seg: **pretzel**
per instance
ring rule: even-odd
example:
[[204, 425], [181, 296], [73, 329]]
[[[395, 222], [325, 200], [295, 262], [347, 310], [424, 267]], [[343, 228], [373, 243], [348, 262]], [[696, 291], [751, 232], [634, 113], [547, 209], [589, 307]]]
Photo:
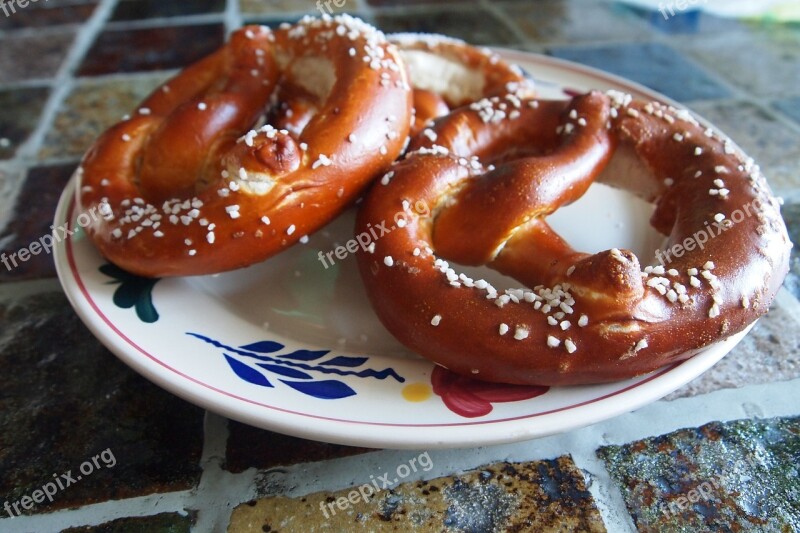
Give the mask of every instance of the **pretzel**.
[[412, 135], [419, 133], [434, 119], [448, 114], [452, 109], [478, 101], [486, 97], [501, 96], [509, 92], [522, 93], [530, 97], [534, 96], [533, 83], [517, 65], [505, 62], [499, 55], [486, 48], [476, 48], [461, 40], [435, 34], [409, 33], [389, 34], [388, 39], [399, 48], [400, 54], [408, 68], [414, 93], [414, 122], [412, 126]]
[[[343, 16], [318, 19], [307, 17], [296, 25], [284, 25], [277, 31], [254, 25], [234, 32], [228, 45], [180, 73], [150, 95], [136, 112], [104, 133], [86, 154], [77, 173], [79, 209], [89, 211], [97, 208], [105, 216], [87, 230], [104, 256], [127, 271], [144, 276], [169, 276], [210, 274], [246, 266], [278, 253], [323, 226], [359, 196], [370, 180], [384, 172], [404, 147], [410, 122], [411, 94], [404, 67], [382, 33], [357, 19]], [[277, 98], [295, 89], [291, 105], [281, 105]], [[274, 124], [260, 125], [265, 110]]]
[[[404, 222], [358, 255], [360, 271], [373, 306], [386, 328], [410, 349], [459, 374], [495, 382], [559, 386], [607, 382], [640, 375], [689, 358], [703, 348], [741, 331], [767, 311], [787, 272], [790, 244], [777, 204], [757, 166], [727, 139], [704, 127], [686, 111], [613, 92], [587, 94], [568, 101], [521, 100], [514, 95], [486, 100], [456, 111], [435, 123], [436, 145], [424, 134], [413, 139], [408, 155], [370, 192], [359, 214], [356, 231], [361, 232], [405, 208]], [[662, 264], [642, 268], [640, 259], [630, 251], [616, 248], [591, 255], [574, 250], [546, 222], [547, 215], [581, 197], [595, 180], [626, 189], [655, 204], [651, 226], [668, 237]], [[448, 261], [466, 265], [485, 265], [520, 282], [526, 287], [503, 290], [459, 272]], [[429, 217], [407, 208], [420, 202], [427, 202]], [[517, 113], [497, 114], [501, 104]]]

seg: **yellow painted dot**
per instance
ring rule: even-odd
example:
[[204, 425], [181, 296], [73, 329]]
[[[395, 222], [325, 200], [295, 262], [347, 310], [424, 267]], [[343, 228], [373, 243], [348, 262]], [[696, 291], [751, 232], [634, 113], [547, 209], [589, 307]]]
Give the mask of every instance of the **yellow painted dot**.
[[412, 383], [405, 386], [402, 390], [402, 394], [405, 400], [412, 402], [420, 402], [425, 401], [430, 398], [432, 394], [432, 390], [430, 385], [426, 383]]

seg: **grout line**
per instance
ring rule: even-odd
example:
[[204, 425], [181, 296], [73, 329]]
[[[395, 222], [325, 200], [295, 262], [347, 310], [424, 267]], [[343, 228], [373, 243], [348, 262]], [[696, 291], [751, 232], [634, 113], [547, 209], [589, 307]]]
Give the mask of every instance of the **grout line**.
[[224, 14], [224, 19], [226, 26], [227, 34], [229, 34], [244, 24], [238, 0], [228, 0]]
[[60, 106], [74, 85], [73, 73], [85, 56], [94, 40], [102, 28], [104, 22], [110, 14], [116, 0], [101, 0], [93, 14], [77, 33], [75, 40], [52, 83], [53, 90], [39, 120], [39, 124], [23, 147], [19, 150], [14, 158], [36, 160], [36, 155], [44, 141], [48, 128], [54, 121]]
[[[628, 533], [633, 533], [637, 531], [633, 518], [627, 509], [623, 495], [618, 485], [613, 480], [604, 463], [593, 450], [576, 457], [573, 453], [573, 460], [577, 466], [590, 475], [590, 480], [588, 489], [597, 507], [606, 528], [610, 531], [624, 531]], [[602, 439], [594, 441], [601, 445]], [[588, 439], [581, 439], [588, 443]]]
[[520, 43], [528, 43], [529, 41], [528, 37], [514, 21], [512, 17], [505, 11], [501, 9], [488, 0], [480, 0], [479, 5], [492, 14], [499, 20], [508, 27], [518, 42], [517, 44], [510, 44], [511, 47], [520, 45]]
[[5, 533], [29, 533], [33, 531], [40, 533], [57, 533], [71, 527], [94, 526], [122, 518], [133, 518], [144, 517], [171, 512], [185, 515], [188, 501], [191, 500], [192, 491], [184, 491], [160, 494], [154, 494], [121, 500], [111, 500], [74, 509], [56, 511], [51, 513], [0, 519], [0, 529]]
[[224, 463], [226, 455], [227, 440], [229, 436], [228, 419], [206, 410], [204, 421], [204, 439], [203, 451], [201, 461], [201, 467], [213, 462], [220, 464]]
[[784, 285], [777, 293], [776, 301], [796, 322], [795, 327], [800, 326], [800, 302]]

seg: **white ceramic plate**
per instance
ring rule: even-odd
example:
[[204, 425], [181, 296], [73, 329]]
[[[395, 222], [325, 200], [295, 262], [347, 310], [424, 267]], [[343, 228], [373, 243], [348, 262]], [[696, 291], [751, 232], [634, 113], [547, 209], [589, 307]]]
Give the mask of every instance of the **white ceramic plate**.
[[[327, 269], [317, 260], [318, 250], [329, 251], [352, 237], [353, 213], [348, 212], [304, 244], [251, 268], [216, 276], [153, 281], [135, 278], [110, 266], [80, 232], [54, 250], [59, 277], [74, 308], [95, 335], [128, 365], [157, 384], [183, 398], [228, 417], [271, 430], [317, 440], [372, 447], [407, 448], [463, 447], [524, 440], [573, 429], [627, 412], [660, 398], [701, 374], [725, 355], [745, 334], [740, 334], [709, 348], [688, 361], [630, 380], [605, 385], [559, 388], [493, 386], [462, 379], [455, 380], [400, 345], [378, 322], [368, 303], [352, 257]], [[595, 184], [584, 198], [548, 219], [577, 248], [591, 253], [616, 246], [630, 249], [648, 258], [663, 241], [646, 223], [653, 208], [626, 193]], [[670, 100], [631, 82], [575, 64], [531, 54], [503, 50], [502, 54], [534, 75], [545, 97], [564, 97], [569, 90], [618, 89], [646, 98]], [[74, 182], [64, 190], [56, 216], [56, 225], [75, 226]], [[503, 281], [494, 276], [494, 285], [501, 288]], [[434, 392], [432, 378], [440, 384]], [[466, 394], [472, 401], [459, 401]]]

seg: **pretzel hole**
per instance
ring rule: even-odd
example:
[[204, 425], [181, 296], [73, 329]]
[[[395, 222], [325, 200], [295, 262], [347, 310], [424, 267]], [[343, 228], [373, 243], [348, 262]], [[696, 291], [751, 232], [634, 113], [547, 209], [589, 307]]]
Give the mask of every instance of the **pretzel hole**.
[[644, 266], [655, 255], [655, 251], [663, 244], [665, 237], [648, 223], [655, 209], [654, 205], [628, 190], [601, 183], [594, 182], [580, 199], [570, 205], [562, 207], [547, 217], [548, 224], [577, 250], [592, 254], [613, 248], [628, 249], [637, 255]]
[[454, 107], [465, 102], [480, 100], [483, 95], [486, 82], [484, 74], [478, 70], [469, 68], [456, 58], [449, 58], [423, 51], [411, 50], [406, 50], [399, 52], [410, 71], [410, 76], [417, 88], [443, 95], [450, 106]]
[[292, 84], [297, 85], [316, 97], [319, 103], [327, 101], [337, 80], [335, 67], [329, 59], [317, 56], [305, 56], [294, 60], [289, 68], [287, 81]]

